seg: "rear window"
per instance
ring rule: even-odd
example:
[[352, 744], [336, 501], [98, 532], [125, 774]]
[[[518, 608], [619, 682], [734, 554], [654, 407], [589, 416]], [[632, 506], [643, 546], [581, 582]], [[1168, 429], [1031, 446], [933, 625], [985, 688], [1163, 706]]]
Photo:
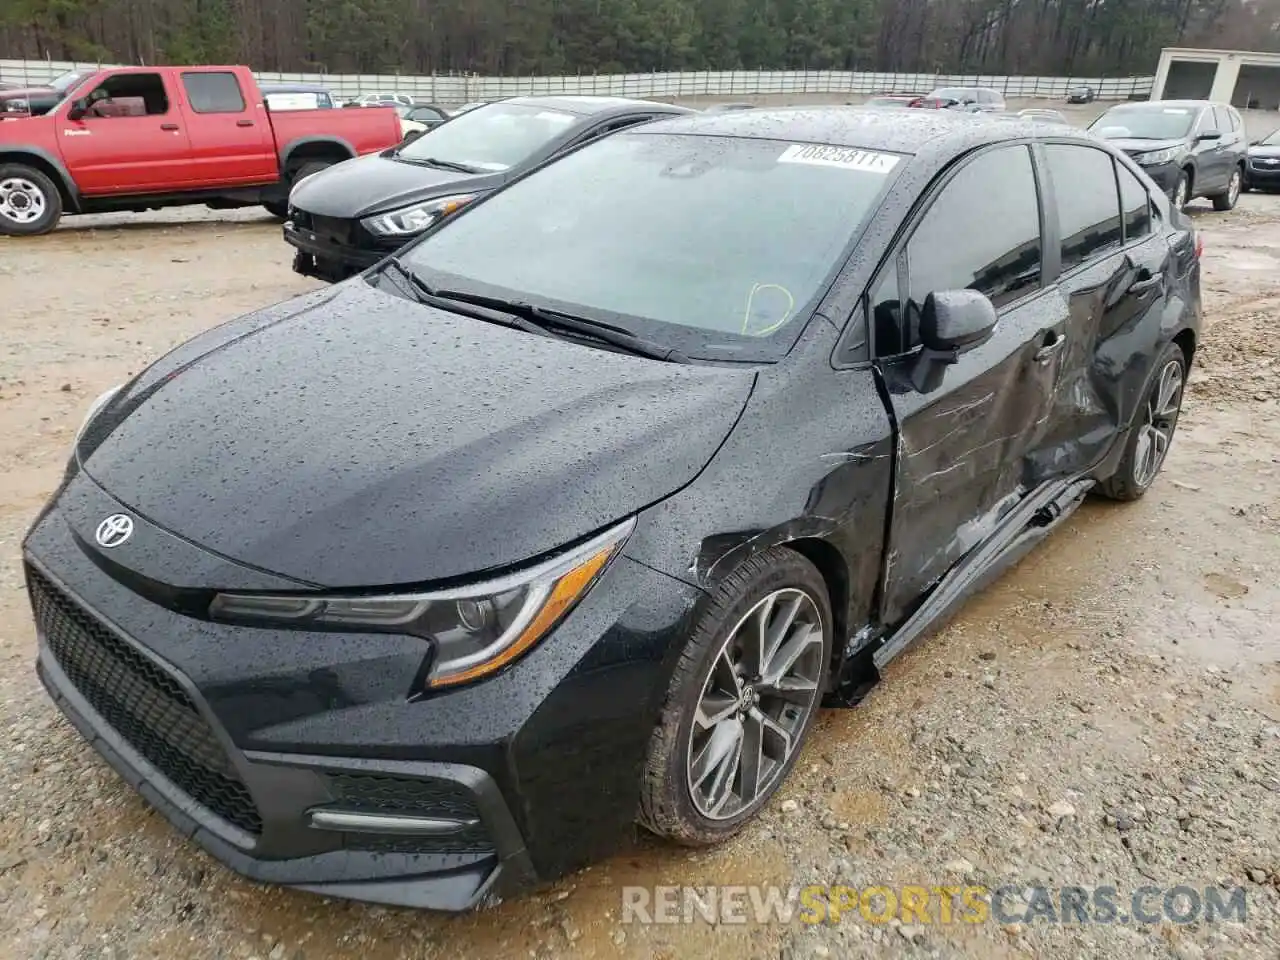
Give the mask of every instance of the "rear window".
[[[841, 265], [848, 249], [904, 162], [898, 155], [847, 148], [763, 140], [634, 132], [606, 137], [545, 167], [449, 221], [402, 257], [410, 267], [436, 285], [546, 304], [590, 316], [623, 318], [626, 326], [699, 358], [771, 359], [783, 353]], [[445, 131], [462, 121], [455, 119], [438, 130]]]
[[197, 73], [183, 73], [182, 78], [188, 101], [193, 111], [200, 114], [221, 113], [239, 113], [244, 111], [246, 105], [236, 76], [229, 72], [201, 72]]

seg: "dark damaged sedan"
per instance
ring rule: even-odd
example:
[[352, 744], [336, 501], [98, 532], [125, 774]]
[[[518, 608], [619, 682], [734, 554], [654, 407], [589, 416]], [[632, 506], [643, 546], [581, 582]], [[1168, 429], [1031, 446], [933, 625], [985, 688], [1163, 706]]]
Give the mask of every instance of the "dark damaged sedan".
[[758, 813], [788, 774], [821, 706], [856, 705], [892, 658], [1067, 519], [1089, 492], [1132, 501], [1153, 484], [1173, 437], [1200, 321], [1199, 243], [1186, 220], [1125, 155], [1066, 129], [935, 112], [829, 108], [690, 115], [601, 138], [474, 204], [364, 275], [210, 330], [94, 404], [76, 441], [63, 483], [24, 541], [25, 572], [40, 636], [39, 674], [55, 700], [98, 751], [182, 832], [240, 873], [333, 896], [460, 910], [607, 855], [639, 824], [685, 845], [730, 837]]

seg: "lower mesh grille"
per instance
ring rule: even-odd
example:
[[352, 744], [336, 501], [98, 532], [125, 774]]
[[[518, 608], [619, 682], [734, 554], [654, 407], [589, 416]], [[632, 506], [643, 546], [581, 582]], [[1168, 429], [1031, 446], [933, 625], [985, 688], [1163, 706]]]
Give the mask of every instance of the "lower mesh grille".
[[470, 792], [452, 781], [437, 779], [414, 779], [375, 774], [329, 773], [327, 777], [335, 801], [333, 807], [348, 811], [478, 821], [475, 825], [448, 836], [424, 837], [366, 835], [355, 833], [345, 834], [345, 846], [350, 849], [405, 853], [468, 854], [488, 855], [494, 852], [493, 843], [480, 821], [480, 813]]
[[117, 636], [30, 566], [26, 568], [27, 580], [36, 621], [56, 661], [77, 689], [110, 726], [170, 781], [216, 815], [255, 836], [261, 832], [262, 822], [254, 801], [212, 731], [180, 684], [168, 673]]

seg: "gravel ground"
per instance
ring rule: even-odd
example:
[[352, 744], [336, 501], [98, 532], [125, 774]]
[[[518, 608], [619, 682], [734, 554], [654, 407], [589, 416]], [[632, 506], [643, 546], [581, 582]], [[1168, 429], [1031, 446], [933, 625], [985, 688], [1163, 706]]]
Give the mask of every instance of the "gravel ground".
[[[489, 957], [677, 958], [721, 951], [771, 958], [890, 956], [1275, 958], [1280, 940], [1280, 627], [1280, 352], [1273, 323], [1280, 301], [1280, 198], [1248, 195], [1231, 215], [1196, 211], [1206, 239], [1207, 332], [1174, 449], [1156, 488], [1138, 505], [1088, 504], [1051, 540], [964, 609], [947, 628], [891, 665], [884, 683], [856, 710], [825, 712], [799, 767], [760, 821], [722, 849], [692, 853], [638, 837], [624, 854], [543, 890], [474, 915], [451, 918], [344, 903], [249, 884], [186, 844], [90, 751], [44, 696], [32, 672], [35, 638], [21, 585], [18, 548], [22, 532], [55, 483], [83, 408], [95, 395], [200, 328], [311, 287], [289, 272], [278, 228], [257, 215], [193, 212], [73, 220], [51, 237], [23, 243], [0, 240], [4, 340], [0, 344], [0, 723], [10, 731], [0, 766], [0, 923], [7, 932], [0, 956], [19, 958], [246, 958], [300, 960]], [[1249, 899], [1246, 922], [1127, 924], [873, 924], [852, 913], [836, 924], [623, 924], [622, 886], [754, 883], [1019, 887], [1112, 885], [1122, 906], [1139, 886], [1243, 886]]]

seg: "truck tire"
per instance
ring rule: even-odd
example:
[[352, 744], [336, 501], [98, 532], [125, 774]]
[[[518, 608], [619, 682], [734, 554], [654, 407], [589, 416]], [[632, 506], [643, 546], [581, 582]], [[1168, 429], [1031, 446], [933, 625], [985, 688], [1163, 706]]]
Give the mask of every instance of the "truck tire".
[[[288, 177], [288, 186], [289, 192], [299, 182], [333, 165], [333, 161], [323, 160], [304, 161], [297, 167], [291, 170]], [[287, 195], [284, 200], [271, 200], [263, 203], [264, 208], [273, 216], [282, 220], [287, 218], [288, 212]]]
[[51, 232], [59, 221], [63, 211], [62, 197], [57, 187], [49, 177], [38, 169], [21, 164], [2, 164], [0, 168], [0, 235], [17, 236], [34, 236]]

